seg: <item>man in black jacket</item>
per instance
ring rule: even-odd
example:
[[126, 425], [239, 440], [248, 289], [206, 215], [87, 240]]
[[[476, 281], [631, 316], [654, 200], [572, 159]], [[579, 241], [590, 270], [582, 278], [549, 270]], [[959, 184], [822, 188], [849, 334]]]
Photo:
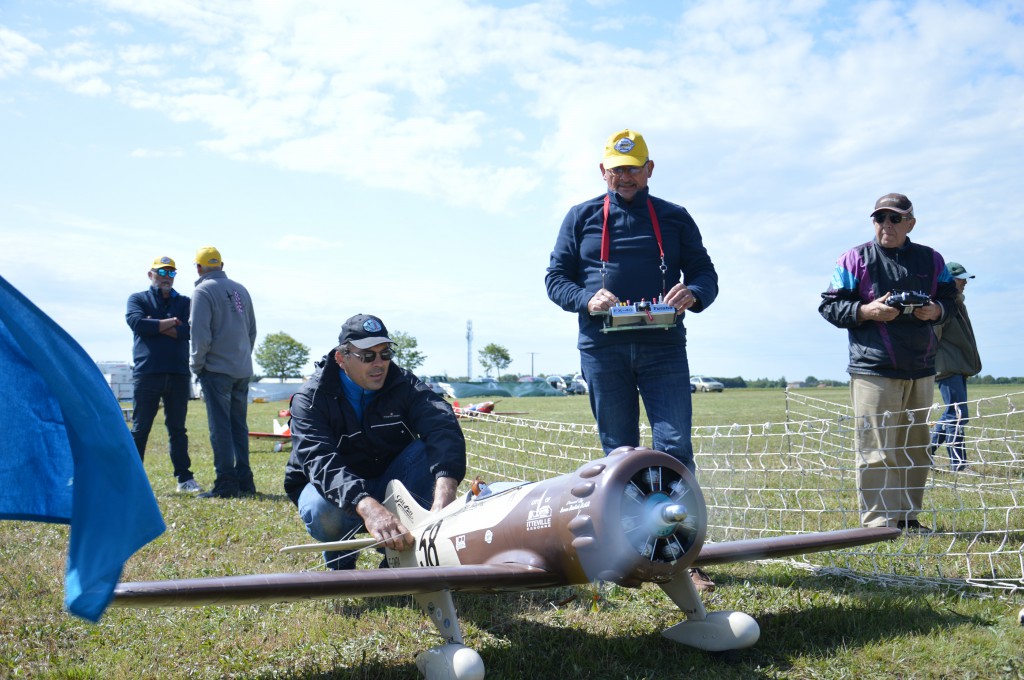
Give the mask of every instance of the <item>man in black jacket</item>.
[[918, 519], [931, 462], [927, 413], [933, 398], [937, 339], [932, 326], [942, 322], [953, 308], [956, 290], [942, 256], [932, 248], [910, 241], [909, 234], [917, 224], [913, 206], [907, 196], [893, 192], [878, 199], [871, 214], [876, 238], [849, 250], [838, 259], [829, 288], [823, 293], [819, 311], [829, 323], [848, 330], [851, 401], [856, 419], [857, 477], [862, 525], [899, 527], [909, 532], [931, 532]]
[[132, 294], [127, 301], [126, 322], [133, 332], [134, 385], [132, 435], [140, 457], [144, 459], [147, 442], [162, 399], [164, 407], [165, 423], [169, 438], [169, 450], [179, 493], [198, 493], [203, 492], [191, 470], [186, 423], [188, 402], [191, 396], [191, 377], [189, 369], [190, 318], [190, 298], [172, 289], [177, 270], [174, 260], [166, 255], [154, 259], [148, 274], [150, 286], [147, 290]]
[[[391, 340], [381, 319], [360, 313], [343, 323], [338, 346], [317, 363], [314, 374], [291, 399], [292, 454], [286, 467], [284, 490], [295, 503], [310, 535], [318, 541], [340, 541], [364, 530], [382, 544], [398, 551], [413, 540], [400, 520], [383, 506], [388, 482], [398, 478], [421, 504], [436, 512], [453, 501], [466, 468], [465, 440], [451, 406], [410, 372], [392, 364]], [[330, 569], [350, 569], [355, 567], [356, 554], [326, 551], [324, 557]]]

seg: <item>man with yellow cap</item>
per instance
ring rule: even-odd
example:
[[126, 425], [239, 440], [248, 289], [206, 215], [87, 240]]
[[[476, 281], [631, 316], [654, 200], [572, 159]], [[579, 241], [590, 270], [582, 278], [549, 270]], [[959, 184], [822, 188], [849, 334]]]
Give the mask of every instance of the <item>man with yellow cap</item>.
[[[545, 280], [549, 298], [565, 310], [578, 314], [581, 365], [605, 454], [623, 446], [640, 446], [639, 403], [641, 396], [652, 428], [652, 447], [678, 458], [689, 470], [695, 471], [691, 439], [692, 415], [684, 318], [687, 311], [698, 313], [710, 306], [718, 294], [717, 274], [694, 221], [685, 208], [650, 195], [648, 186], [654, 167], [643, 136], [628, 128], [608, 137], [600, 169], [608, 191], [569, 209], [557, 237]], [[603, 314], [619, 303], [653, 301], [676, 308], [669, 327], [608, 328]], [[698, 589], [710, 591], [715, 585], [701, 571], [691, 572]]]
[[213, 489], [199, 496], [205, 498], [225, 498], [255, 494], [256, 490], [249, 462], [247, 411], [249, 382], [253, 373], [252, 354], [257, 336], [256, 323], [251, 298], [244, 286], [228, 278], [223, 270], [224, 263], [218, 250], [210, 245], [197, 250], [195, 263], [199, 279], [195, 282], [190, 321], [192, 332], [190, 369], [198, 376], [206, 405], [216, 477]]
[[191, 378], [189, 370], [190, 314], [190, 299], [174, 290], [173, 286], [177, 271], [174, 260], [167, 255], [155, 258], [148, 273], [150, 284], [148, 290], [132, 294], [127, 303], [126, 321], [134, 334], [133, 355], [133, 404], [132, 435], [140, 457], [143, 461], [150, 432], [162, 399], [164, 407], [164, 419], [169, 438], [169, 450], [179, 493], [201, 493], [202, 489], [191, 471], [186, 424], [188, 402], [191, 396]]

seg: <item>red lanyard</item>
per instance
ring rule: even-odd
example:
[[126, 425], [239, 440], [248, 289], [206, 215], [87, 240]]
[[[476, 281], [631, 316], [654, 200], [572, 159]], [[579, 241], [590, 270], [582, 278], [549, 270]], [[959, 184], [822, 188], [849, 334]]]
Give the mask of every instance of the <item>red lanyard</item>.
[[[600, 258], [602, 262], [602, 287], [605, 287], [605, 266], [610, 260], [610, 235], [608, 221], [610, 206], [610, 194], [605, 195], [603, 210], [603, 225]], [[665, 275], [667, 268], [665, 261], [662, 239], [659, 224], [652, 202], [648, 196], [647, 204], [661, 259], [660, 269], [662, 273], [663, 285], [662, 295], [665, 293]]]

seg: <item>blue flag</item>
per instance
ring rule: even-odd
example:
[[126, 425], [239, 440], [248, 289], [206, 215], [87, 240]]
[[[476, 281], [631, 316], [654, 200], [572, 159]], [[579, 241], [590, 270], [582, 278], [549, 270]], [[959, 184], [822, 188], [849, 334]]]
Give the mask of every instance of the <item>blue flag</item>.
[[12, 425], [6, 429], [0, 460], [0, 519], [16, 519], [71, 524], [65, 579], [65, 606], [71, 613], [94, 622], [104, 613], [127, 558], [166, 529], [157, 502], [116, 398], [95, 363], [68, 334], [0, 276], [0, 412], [7, 415]]

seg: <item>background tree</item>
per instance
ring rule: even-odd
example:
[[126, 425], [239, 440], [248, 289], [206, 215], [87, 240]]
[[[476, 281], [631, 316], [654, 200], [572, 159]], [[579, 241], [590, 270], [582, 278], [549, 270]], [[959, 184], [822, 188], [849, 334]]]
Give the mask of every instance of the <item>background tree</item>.
[[392, 348], [395, 354], [393, 361], [402, 367], [408, 370], [413, 371], [424, 363], [427, 357], [417, 349], [418, 345], [417, 339], [411, 335], [401, 331], [389, 332], [389, 337], [394, 341]]
[[299, 342], [285, 332], [267, 334], [264, 340], [257, 348], [255, 354], [256, 361], [264, 370], [267, 377], [277, 377], [282, 381], [288, 377], [301, 377], [301, 368], [307, 363], [309, 355], [309, 347]]
[[512, 360], [508, 350], [504, 347], [494, 343], [490, 343], [479, 351], [479, 360], [489, 377], [492, 369], [495, 369], [499, 373], [510, 365]]

